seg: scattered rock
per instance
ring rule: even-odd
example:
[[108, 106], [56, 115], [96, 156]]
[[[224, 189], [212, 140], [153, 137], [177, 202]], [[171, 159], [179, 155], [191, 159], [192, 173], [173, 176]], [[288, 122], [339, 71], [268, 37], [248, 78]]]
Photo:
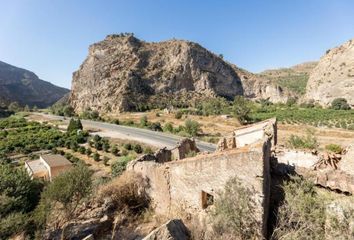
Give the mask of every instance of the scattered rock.
[[186, 240], [190, 239], [190, 235], [189, 231], [184, 224], [181, 219], [172, 219], [174, 220], [169, 220], [169, 221], [153, 231], [142, 240]]

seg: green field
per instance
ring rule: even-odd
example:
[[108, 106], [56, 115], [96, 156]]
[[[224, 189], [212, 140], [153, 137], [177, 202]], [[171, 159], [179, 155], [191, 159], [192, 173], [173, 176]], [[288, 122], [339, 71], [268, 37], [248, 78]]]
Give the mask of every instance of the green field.
[[255, 121], [261, 121], [272, 117], [276, 117], [280, 122], [288, 124], [305, 124], [317, 127], [341, 128], [350, 130], [354, 130], [354, 110], [335, 110], [331, 109], [311, 108], [285, 107], [275, 107], [265, 110], [267, 111], [255, 111], [251, 112], [250, 117]]

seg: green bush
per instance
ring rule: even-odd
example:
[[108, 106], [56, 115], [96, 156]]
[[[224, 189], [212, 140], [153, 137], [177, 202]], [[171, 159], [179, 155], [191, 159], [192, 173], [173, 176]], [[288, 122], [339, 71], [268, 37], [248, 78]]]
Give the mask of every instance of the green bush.
[[184, 114], [180, 111], [177, 111], [175, 114], [175, 118], [177, 119], [181, 119], [183, 115]]
[[135, 146], [134, 144], [133, 150], [137, 153], [139, 154], [143, 152], [143, 149], [140, 144], [136, 144]]
[[93, 111], [89, 108], [88, 108], [83, 112], [81, 113], [80, 117], [84, 119], [98, 120], [102, 119], [101, 118], [98, 111], [96, 110]]
[[167, 132], [171, 132], [172, 134], [173, 130], [173, 127], [172, 123], [169, 122], [165, 124], [163, 128], [163, 131]]
[[85, 154], [86, 152], [86, 151], [85, 147], [81, 146], [80, 146], [78, 150], [81, 154]]
[[0, 239], [7, 239], [14, 234], [31, 231], [30, 222], [31, 224], [30, 213], [38, 204], [40, 197], [40, 193], [43, 187], [43, 184], [37, 180], [31, 180], [27, 172], [23, 169], [14, 167], [8, 164], [0, 163]]
[[249, 122], [249, 114], [251, 111], [251, 107], [252, 103], [248, 100], [241, 96], [236, 96], [234, 100], [232, 108], [233, 110], [233, 114], [239, 119], [240, 123], [246, 123], [248, 120]]
[[284, 202], [280, 207], [278, 211], [276, 226], [271, 239], [307, 239], [309, 240], [316, 239], [320, 240], [325, 238], [325, 208], [324, 201], [318, 196], [314, 186], [311, 182], [304, 180], [299, 177], [294, 177], [283, 185], [283, 189], [285, 196]]
[[153, 150], [149, 147], [145, 147], [147, 148], [144, 148], [144, 153], [147, 154], [153, 154]]
[[24, 169], [16, 168], [8, 164], [0, 164], [0, 219], [11, 213], [16, 212], [29, 212], [33, 210], [36, 206], [39, 200], [39, 195], [42, 188], [42, 184], [36, 180], [32, 181], [28, 174]]
[[83, 128], [82, 124], [80, 120], [80, 119], [75, 120], [73, 117], [72, 120], [71, 118], [67, 129], [67, 130], [69, 133], [73, 132], [77, 132], [78, 130], [82, 130]]
[[150, 124], [149, 129], [153, 130], [154, 131], [163, 131], [162, 127], [161, 126], [160, 122], [154, 122]]
[[110, 146], [108, 139], [103, 139], [102, 142], [102, 148], [105, 152], [109, 152]]
[[286, 105], [290, 107], [296, 104], [296, 98], [290, 97], [287, 99]]
[[199, 134], [200, 128], [200, 124], [196, 121], [189, 119], [188, 118], [185, 122], [185, 124], [184, 128], [187, 133], [191, 136], [197, 136], [198, 132]]
[[87, 148], [85, 153], [86, 153], [87, 156], [89, 156], [93, 153], [92, 152], [91, 148]]
[[126, 156], [130, 153], [125, 149], [122, 150], [122, 155], [125, 156]]
[[132, 150], [132, 144], [130, 143], [125, 143], [124, 146], [125, 149], [128, 150]]
[[237, 178], [233, 178], [226, 183], [224, 191], [215, 202], [215, 208], [212, 212], [213, 226], [215, 233], [223, 239], [261, 239], [260, 224], [255, 217], [256, 213], [256, 203], [253, 197], [254, 195], [254, 190], [244, 187]]
[[93, 155], [93, 159], [96, 161], [100, 161], [100, 157], [99, 153], [95, 152]]
[[119, 154], [119, 150], [116, 144], [115, 144], [111, 146], [111, 153], [116, 156]]
[[318, 146], [317, 138], [315, 136], [313, 131], [307, 130], [307, 132], [306, 136], [302, 137], [304, 136], [291, 135], [287, 142], [287, 143], [290, 148], [299, 149], [316, 149]]
[[92, 189], [92, 173], [86, 165], [80, 164], [65, 172], [56, 177], [46, 188], [42, 195], [42, 201], [46, 203], [57, 203], [61, 206], [60, 211], [64, 214], [63, 218], [67, 220], [73, 217], [78, 205], [91, 193]]
[[332, 109], [339, 110], [350, 110], [351, 108], [349, 104], [348, 104], [346, 99], [344, 98], [337, 98], [333, 100], [331, 104]]
[[141, 127], [145, 127], [148, 126], [148, 120], [146, 115], [145, 115], [141, 117], [140, 121], [140, 125]]
[[343, 152], [343, 148], [339, 145], [335, 144], [329, 144], [325, 146], [325, 149], [331, 152], [333, 152], [337, 154], [341, 154]]
[[121, 157], [115, 162], [111, 165], [111, 173], [113, 177], [116, 177], [120, 175], [125, 171], [127, 163], [133, 159], [133, 157], [131, 156], [124, 156], [122, 157]]
[[8, 105], [8, 109], [13, 112], [17, 112], [22, 110], [22, 108], [19, 104], [18, 102], [12, 102]]
[[215, 98], [211, 98], [204, 101], [201, 101], [197, 106], [198, 111], [202, 113], [201, 114], [205, 116], [214, 115], [226, 114], [229, 113], [230, 109], [230, 102], [229, 102], [224, 98], [219, 97]]
[[110, 158], [106, 156], [105, 155], [103, 159], [104, 165], [108, 166], [106, 165], [108, 165], [108, 160], [109, 162]]
[[0, 239], [10, 239], [11, 236], [25, 232], [31, 231], [31, 220], [29, 215], [18, 212], [16, 213], [12, 213], [3, 218], [0, 219]]
[[52, 114], [62, 116], [71, 117], [75, 115], [74, 108], [69, 105], [65, 104], [55, 104], [51, 106], [50, 110]]
[[98, 134], [94, 135], [93, 140], [94, 142], [98, 142], [101, 141], [102, 138], [98, 135], [96, 135]]

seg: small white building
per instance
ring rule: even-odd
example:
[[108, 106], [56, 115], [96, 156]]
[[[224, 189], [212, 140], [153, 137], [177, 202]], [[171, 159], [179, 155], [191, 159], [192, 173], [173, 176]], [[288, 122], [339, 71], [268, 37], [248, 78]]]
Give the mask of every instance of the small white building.
[[60, 155], [55, 155], [49, 154], [51, 155], [42, 155], [38, 160], [28, 161], [25, 162], [25, 168], [30, 176], [33, 178], [41, 178], [48, 181], [52, 181], [53, 178], [63, 172], [71, 168], [73, 164], [64, 157]]

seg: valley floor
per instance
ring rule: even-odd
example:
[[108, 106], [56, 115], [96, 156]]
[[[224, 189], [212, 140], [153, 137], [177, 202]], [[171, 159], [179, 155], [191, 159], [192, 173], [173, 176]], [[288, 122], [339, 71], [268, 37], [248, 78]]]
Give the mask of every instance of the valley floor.
[[[347, 146], [352, 143], [354, 136], [354, 131], [336, 128], [320, 127], [315, 127], [303, 124], [284, 124], [278, 123], [278, 145], [286, 145], [288, 140], [291, 135], [297, 135], [301, 136], [306, 134], [307, 129], [314, 131], [314, 132], [319, 144], [319, 148], [322, 149], [329, 144], [338, 144], [345, 148]], [[96, 124], [91, 124], [95, 121], [86, 121], [86, 127], [98, 133], [104, 137], [109, 137], [115, 139], [129, 139], [146, 143], [156, 147], [173, 147], [181, 137], [175, 136], [169, 134], [167, 139], [158, 136], [155, 140], [154, 135], [163, 134], [160, 133], [144, 129], [135, 128], [147, 134], [144, 139], [142, 135], [135, 136], [134, 133], [127, 133], [113, 129], [109, 130], [104, 125], [103, 128]], [[217, 141], [220, 136], [224, 136], [231, 132], [236, 128], [241, 126], [237, 119], [224, 116], [202, 116], [188, 115], [188, 118], [197, 121], [201, 124], [202, 135], [201, 140], [205, 136], [211, 136]], [[174, 114], [161, 113], [157, 115], [155, 111], [150, 111], [152, 112], [125, 113], [117, 115], [110, 115], [107, 117], [114, 119], [118, 119], [121, 121], [128, 121], [130, 120], [138, 123], [143, 116], [147, 116], [147, 119], [152, 122], [159, 122], [163, 125], [168, 122], [172, 123], [174, 127], [183, 124], [187, 117], [176, 119]], [[63, 117], [44, 114], [30, 114], [29, 119], [37, 121], [50, 121], [54, 124], [57, 124], [66, 130], [67, 121], [63, 121]], [[203, 150], [212, 151], [216, 148], [213, 144], [204, 143], [199, 142]], [[83, 120], [84, 126], [85, 124], [85, 120]], [[98, 122], [96, 123], [103, 124]]]

